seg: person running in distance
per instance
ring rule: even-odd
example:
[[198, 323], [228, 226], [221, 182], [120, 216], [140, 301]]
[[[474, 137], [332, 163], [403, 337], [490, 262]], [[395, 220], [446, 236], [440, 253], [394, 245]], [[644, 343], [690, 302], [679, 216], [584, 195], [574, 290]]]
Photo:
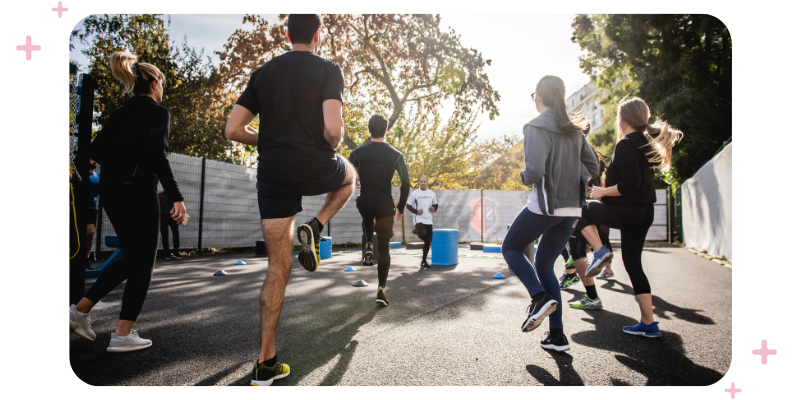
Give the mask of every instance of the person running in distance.
[[[356, 178], [355, 168], [337, 152], [344, 134], [342, 111], [344, 87], [343, 71], [336, 63], [318, 56], [322, 18], [317, 14], [293, 14], [288, 17], [287, 38], [292, 45], [291, 50], [275, 57], [254, 71], [245, 89], [234, 106], [224, 133], [229, 140], [258, 147], [257, 196], [263, 234], [269, 256], [267, 275], [260, 292], [260, 309], [261, 349], [252, 373], [251, 386], [265, 386], [289, 375], [290, 366], [276, 361], [275, 338], [287, 282], [292, 268], [291, 258], [294, 239], [294, 216], [302, 210], [302, 197], [328, 194], [317, 216], [297, 228], [297, 236], [302, 248], [297, 258], [306, 270], [314, 272], [320, 264], [319, 251], [320, 231], [346, 203], [352, 195]], [[258, 130], [249, 125], [257, 115], [261, 118]]]
[[662, 336], [653, 316], [651, 289], [643, 268], [641, 258], [646, 237], [654, 218], [654, 205], [656, 201], [654, 169], [665, 171], [670, 168], [672, 148], [682, 137], [683, 133], [657, 118], [653, 124], [648, 123], [651, 117], [650, 109], [641, 98], [634, 97], [621, 101], [617, 114], [617, 142], [606, 173], [606, 187], [592, 187], [588, 193], [592, 200], [584, 204], [578, 228], [595, 251], [593, 261], [586, 271], [586, 276], [591, 277], [598, 275], [612, 256], [611, 252], [604, 246], [598, 233], [597, 224], [620, 230], [621, 238], [621, 252], [625, 268], [630, 277], [636, 300], [640, 309], [641, 319], [639, 324], [621, 328], [625, 333], [653, 338]]
[[[376, 303], [388, 307], [385, 291], [390, 264], [389, 242], [393, 234], [393, 215], [398, 222], [402, 217], [410, 187], [410, 182], [404, 156], [385, 141], [389, 122], [381, 115], [374, 115], [370, 118], [368, 128], [372, 139], [351, 152], [349, 160], [355, 167], [358, 173], [360, 184], [360, 194], [355, 201], [362, 218], [362, 227], [366, 240], [366, 248], [362, 265], [369, 266], [373, 265], [372, 256], [373, 256], [372, 245], [373, 232], [377, 233], [379, 257], [378, 262], [378, 275], [379, 279]], [[395, 172], [400, 176], [401, 184], [399, 200], [395, 208], [391, 193], [391, 183]]]
[[419, 189], [415, 190], [408, 198], [406, 206], [413, 216], [413, 222], [417, 236], [423, 240], [423, 249], [421, 265], [422, 268], [431, 268], [427, 261], [427, 257], [431, 244], [433, 232], [433, 228], [432, 224], [433, 220], [432, 213], [438, 211], [438, 205], [434, 191], [428, 189], [428, 178], [423, 174], [419, 179]]
[[115, 52], [109, 59], [111, 74], [123, 84], [125, 93], [131, 96], [105, 124], [90, 147], [90, 157], [103, 167], [103, 177], [98, 188], [107, 215], [116, 232], [124, 257], [106, 267], [82, 299], [70, 308], [70, 327], [73, 332], [92, 341], [96, 336], [90, 327], [87, 315], [95, 305], [122, 282], [126, 281], [118, 323], [107, 350], [111, 352], [129, 352], [152, 346], [152, 340], [142, 338], [132, 328], [143, 306], [152, 277], [158, 244], [160, 217], [160, 206], [157, 194], [157, 185], [160, 181], [174, 207], [172, 218], [178, 223], [183, 222], [186, 212], [182, 196], [167, 157], [169, 140], [170, 112], [158, 104], [162, 102], [164, 75], [158, 68], [148, 63], [138, 62], [135, 55], [125, 52]]
[[[533, 186], [527, 205], [520, 210], [502, 243], [502, 254], [508, 265], [526, 288], [531, 298], [526, 318], [521, 328], [523, 332], [529, 332], [537, 328], [549, 316], [550, 330], [545, 340], [540, 343], [543, 348], [559, 351], [569, 350], [569, 343], [563, 332], [561, 297], [558, 281], [553, 271], [554, 263], [565, 246], [577, 223], [585, 197], [587, 181], [583, 177], [581, 164], [591, 177], [598, 173], [597, 160], [582, 132], [588, 122], [582, 117], [570, 118], [565, 103], [565, 85], [559, 77], [547, 75], [540, 80], [532, 97], [539, 115], [524, 126], [524, 168], [520, 173], [521, 183]], [[524, 256], [524, 249], [541, 235], [533, 264]]]

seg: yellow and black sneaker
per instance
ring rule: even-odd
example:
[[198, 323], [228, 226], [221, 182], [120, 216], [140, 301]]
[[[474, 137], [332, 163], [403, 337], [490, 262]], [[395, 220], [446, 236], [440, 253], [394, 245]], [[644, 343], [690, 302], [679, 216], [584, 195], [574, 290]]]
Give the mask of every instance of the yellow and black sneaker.
[[302, 247], [300, 252], [298, 255], [298, 259], [301, 265], [310, 272], [314, 272], [320, 264], [320, 258], [319, 254], [320, 244], [320, 225], [317, 219], [315, 217], [310, 221], [297, 227], [297, 237]]
[[250, 385], [253, 386], [268, 386], [272, 384], [274, 380], [283, 378], [289, 375], [290, 369], [288, 365], [277, 362], [271, 367], [266, 366], [266, 364], [257, 362], [254, 368]]

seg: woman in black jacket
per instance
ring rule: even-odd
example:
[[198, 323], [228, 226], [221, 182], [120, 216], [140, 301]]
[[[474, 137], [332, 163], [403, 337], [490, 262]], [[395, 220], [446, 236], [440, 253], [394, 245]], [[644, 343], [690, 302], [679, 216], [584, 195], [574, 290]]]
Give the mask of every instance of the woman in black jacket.
[[126, 52], [116, 52], [110, 58], [110, 67], [113, 76], [121, 82], [130, 97], [121, 108], [113, 114], [91, 145], [90, 156], [104, 167], [99, 190], [107, 214], [116, 232], [124, 257], [106, 268], [78, 304], [70, 306], [70, 329], [86, 339], [92, 340], [96, 337], [88, 322], [88, 314], [94, 305], [122, 282], [126, 281], [119, 320], [116, 331], [112, 333], [108, 352], [124, 352], [142, 349], [152, 345], [151, 340], [140, 338], [132, 328], [144, 303], [152, 276], [158, 243], [160, 220], [160, 208], [156, 188], [160, 180], [175, 209], [170, 216], [179, 224], [187, 216], [183, 199], [167, 158], [170, 114], [168, 110], [157, 104], [162, 101], [164, 76], [158, 68], [150, 64], [136, 62], [136, 56]]
[[618, 109], [617, 132], [625, 136], [618, 141], [606, 172], [606, 187], [591, 187], [589, 195], [594, 201], [589, 201], [583, 208], [578, 228], [595, 251], [593, 261], [586, 271], [586, 276], [593, 277], [601, 272], [604, 264], [611, 260], [612, 255], [601, 242], [595, 223], [621, 230], [621, 251], [624, 265], [631, 279], [635, 297], [641, 312], [641, 322], [636, 325], [623, 327], [623, 332], [648, 337], [660, 337], [660, 331], [653, 317], [651, 293], [649, 282], [643, 270], [641, 258], [646, 236], [654, 217], [654, 204], [656, 200], [653, 169], [664, 171], [670, 168], [672, 147], [682, 136], [682, 132], [659, 120], [649, 125], [650, 109], [642, 99], [635, 97], [621, 103]]

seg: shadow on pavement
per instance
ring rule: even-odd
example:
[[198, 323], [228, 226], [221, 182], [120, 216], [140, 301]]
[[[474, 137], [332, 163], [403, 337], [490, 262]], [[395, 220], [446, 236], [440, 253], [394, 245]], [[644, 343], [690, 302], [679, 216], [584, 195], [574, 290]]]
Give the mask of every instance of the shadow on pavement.
[[583, 386], [584, 382], [575, 370], [573, 366], [573, 356], [567, 353], [550, 350], [544, 350], [552, 356], [558, 367], [559, 373], [559, 378], [554, 377], [550, 372], [545, 369], [529, 363], [526, 368], [530, 375], [543, 384], [549, 386]]
[[[669, 320], [673, 317], [684, 320], [688, 322], [705, 325], [712, 325], [716, 324], [711, 318], [698, 314], [704, 310], [683, 308], [670, 303], [658, 296], [652, 295], [653, 313], [662, 319]], [[616, 280], [608, 280], [600, 287], [604, 289], [630, 295], [634, 294], [632, 287]]]
[[[586, 346], [618, 353], [615, 357], [620, 363], [647, 378], [646, 385], [668, 385], [672, 386], [691, 385], [710, 385], [720, 380], [724, 376], [716, 371], [696, 364], [685, 355], [681, 336], [672, 332], [662, 330], [662, 338], [650, 339], [626, 334], [622, 332], [622, 326], [638, 324], [638, 320], [606, 310], [602, 313], [586, 311], [587, 318], [581, 319], [596, 326], [596, 330], [579, 332], [571, 335], [570, 339], [576, 343]], [[615, 385], [628, 385], [624, 381], [612, 382]]]

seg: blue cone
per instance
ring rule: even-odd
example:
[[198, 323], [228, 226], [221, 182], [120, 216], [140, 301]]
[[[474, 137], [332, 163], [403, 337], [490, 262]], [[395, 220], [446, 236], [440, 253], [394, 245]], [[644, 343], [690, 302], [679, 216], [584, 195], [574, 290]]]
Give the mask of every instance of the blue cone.
[[343, 271], [349, 271], [347, 272], [356, 271], [356, 268], [352, 267], [353, 266], [349, 266]]
[[504, 279], [507, 277], [501, 273], [496, 273], [496, 274], [492, 276], [492, 278], [497, 279]]
[[235, 266], [236, 265], [246, 265], [246, 263], [245, 262], [240, 260], [241, 261], [236, 262]]

